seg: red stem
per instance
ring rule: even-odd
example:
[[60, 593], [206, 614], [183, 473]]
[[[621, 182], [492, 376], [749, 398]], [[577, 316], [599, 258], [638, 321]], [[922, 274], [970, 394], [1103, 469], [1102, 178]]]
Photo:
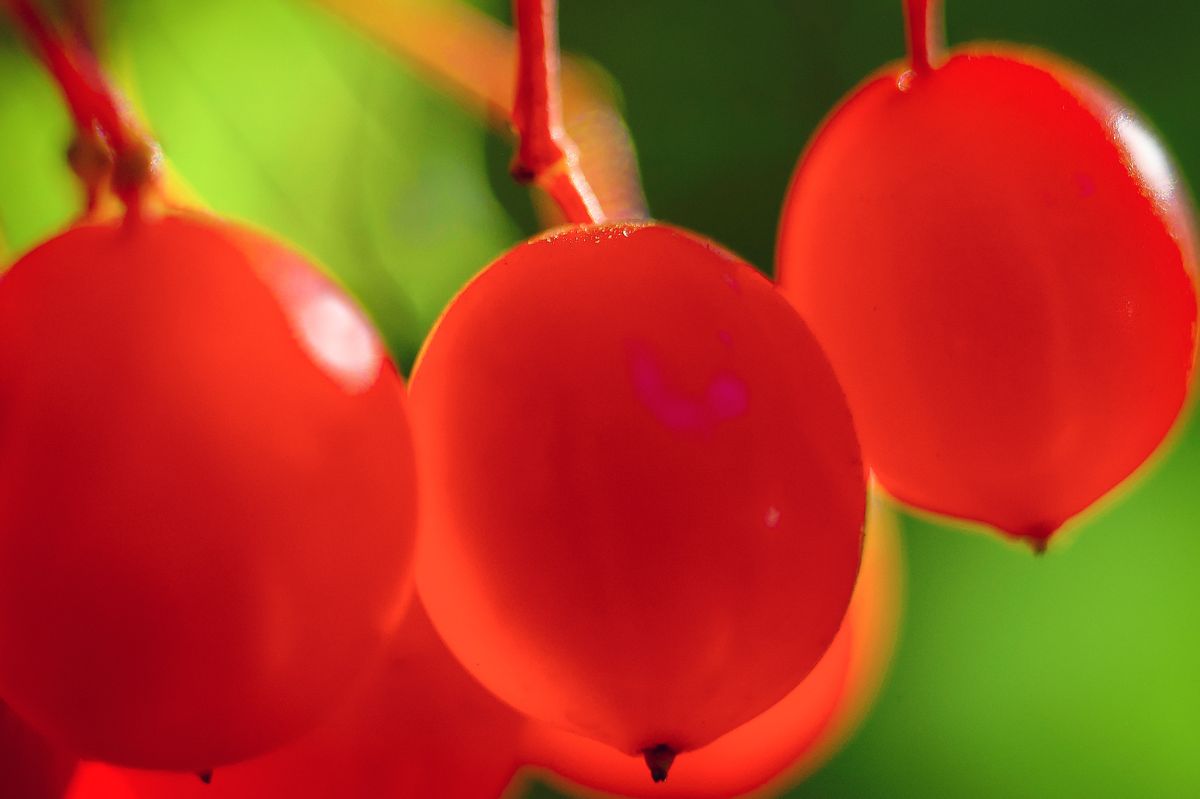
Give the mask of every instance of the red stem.
[[905, 0], [909, 54], [912, 69], [919, 74], [925, 74], [933, 71], [941, 62], [944, 49], [944, 23], [941, 0]]
[[556, 0], [513, 0], [518, 46], [517, 83], [512, 120], [520, 141], [512, 169], [513, 177], [521, 182], [537, 184], [553, 198], [570, 222], [585, 224], [605, 222], [605, 216], [595, 195], [579, 167], [577, 148], [565, 131], [562, 120]]
[[7, 6], [14, 21], [63, 93], [77, 128], [82, 131], [90, 128], [96, 118], [91, 87], [78, 75], [65, 42], [61, 40], [38, 10], [28, 0], [9, 0]]
[[97, 52], [97, 43], [100, 39], [99, 29], [102, 15], [102, 0], [64, 0], [64, 13], [67, 26], [79, 42], [94, 56]]
[[155, 181], [158, 164], [158, 149], [154, 142], [142, 133], [119, 94], [111, 85], [86, 45], [75, 37], [64, 35], [53, 26], [31, 0], [0, 0], [0, 4], [6, 6], [17, 25], [64, 95], [74, 121], [80, 141], [93, 141], [100, 134], [111, 151], [116, 168], [114, 189], [132, 213], [138, 209], [144, 188]]

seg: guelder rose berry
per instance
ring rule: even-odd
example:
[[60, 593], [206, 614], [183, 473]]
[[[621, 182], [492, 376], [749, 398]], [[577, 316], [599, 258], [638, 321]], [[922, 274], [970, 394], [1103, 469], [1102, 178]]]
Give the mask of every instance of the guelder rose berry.
[[890, 493], [921, 508], [986, 523], [1041, 547], [1057, 529], [1128, 477], [1159, 446], [1184, 405], [1194, 360], [1196, 312], [1193, 239], [1185, 190], [1153, 134], [1110, 90], [1078, 68], [1046, 54], [989, 45], [956, 51], [944, 60], [926, 33], [937, 21], [930, 3], [912, 0], [912, 63], [887, 66], [842, 103], [812, 140], [795, 174], [783, 213], [779, 243], [778, 281], [824, 345], [847, 392], [867, 462]]
[[804, 323], [768, 281], [739, 259], [692, 233], [657, 223], [610, 223], [580, 169], [558, 111], [556, 26], [553, 0], [514, 0], [520, 54], [513, 121], [520, 138], [513, 174], [546, 190], [573, 224], [519, 245], [484, 270], [455, 298], [432, 331], [414, 369], [411, 404], [421, 481], [422, 530], [418, 544], [418, 587], [436, 629], [464, 666], [497, 696], [536, 720], [577, 732], [631, 755], [642, 755], [654, 781], [664, 780], [677, 754], [701, 747], [772, 705], [800, 682], [828, 648], [844, 615], [859, 566], [865, 498], [864, 473], [848, 408], [825, 356]]
[[428, 339], [411, 378], [411, 408], [421, 476], [422, 533], [418, 543], [418, 587], [436, 628], [465, 667], [498, 696], [532, 717], [587, 735], [631, 754], [645, 753], [655, 778], [663, 778], [673, 755], [705, 745], [779, 701], [812, 669], [836, 635], [859, 567], [865, 498], [864, 474], [849, 413], [826, 358], [799, 316], [762, 276], [739, 259], [690, 233], [660, 224], [610, 224], [560, 229], [518, 246], [478, 275], [451, 304]]
[[171, 213], [161, 217], [77, 226], [33, 249], [0, 278], [0, 610], [0, 695], [52, 740], [85, 757], [140, 767], [201, 771], [274, 748], [305, 731], [331, 710], [378, 656], [401, 617], [408, 593], [414, 525], [414, 469], [401, 382], [372, 329], [349, 298], [298, 254], [259, 234], [201, 213]]

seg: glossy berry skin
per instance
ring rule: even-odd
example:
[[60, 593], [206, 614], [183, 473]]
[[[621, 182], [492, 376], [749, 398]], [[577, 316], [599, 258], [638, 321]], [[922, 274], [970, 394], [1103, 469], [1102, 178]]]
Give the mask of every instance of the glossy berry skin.
[[381, 799], [409, 797], [437, 797], [441, 799], [499, 799], [518, 768], [517, 746], [525, 719], [493, 697], [463, 670], [441, 643], [423, 611], [415, 602], [385, 659], [331, 719], [295, 743], [258, 758], [216, 770], [207, 786], [194, 775], [120, 770], [120, 780], [132, 788], [132, 799]]
[[136, 766], [201, 771], [274, 748], [315, 725], [369, 667], [400, 620], [410, 590], [414, 516], [414, 466], [400, 381], [371, 329], [350, 300], [302, 257], [256, 233], [207, 216], [174, 214], [150, 221], [77, 226], [28, 253], [0, 281], [0, 694], [52, 740], [85, 757]]
[[1128, 109], [1074, 67], [1033, 53], [965, 51], [933, 71], [915, 73], [893, 65], [861, 87], [828, 119], [801, 160], [783, 211], [777, 278], [830, 355], [850, 401], [867, 461], [889, 492], [917, 507], [982, 522], [1041, 546], [1052, 533], [1130, 475], [1159, 446], [1185, 403], [1195, 348], [1194, 252], [1184, 191], [1158, 144]]
[[647, 784], [642, 759], [629, 757], [588, 739], [535, 722], [528, 724], [524, 739], [525, 756], [529, 762], [550, 770], [545, 776], [569, 795], [590, 795], [594, 792], [625, 797], [677, 797], [681, 799], [728, 799], [735, 796], [778, 797], [822, 765], [848, 738], [874, 697], [894, 647], [901, 597], [902, 569], [899, 538], [895, 517], [876, 503], [869, 512], [861, 572], [845, 619], [834, 641], [813, 671], [782, 700], [755, 718], [679, 760], [663, 785]]
[[95, 762], [80, 763], [65, 795], [65, 799], [139, 799], [126, 780], [122, 770]]
[[76, 766], [76, 758], [52, 745], [14, 714], [7, 706], [0, 702], [0, 796], [27, 799], [62, 799]]
[[847, 606], [859, 564], [864, 506], [863, 471], [849, 414], [827, 361], [800, 318], [754, 269], [703, 239], [662, 224], [562, 228], [516, 247], [475, 278], [450, 305], [427, 342], [411, 380], [411, 407], [421, 475], [422, 528], [418, 541], [418, 589], [440, 634], [463, 664], [495, 694], [534, 718], [584, 734], [631, 754], [662, 745], [678, 753], [701, 746], [773, 704], [806, 675], [832, 640]]

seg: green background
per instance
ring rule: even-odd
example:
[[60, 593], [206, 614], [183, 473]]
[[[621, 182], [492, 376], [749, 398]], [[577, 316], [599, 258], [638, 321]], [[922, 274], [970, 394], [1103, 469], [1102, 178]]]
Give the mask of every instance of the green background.
[[[1200, 797], [1200, 503], [1193, 485], [1200, 466], [1200, 433], [1186, 425], [1172, 448], [1132, 485], [1082, 520], [1043, 558], [989, 536], [910, 516], [904, 520], [909, 579], [902, 638], [885, 690], [857, 738], [790, 797]], [[137, 97], [180, 174], [215, 209], [272, 229], [318, 256], [364, 301], [405, 365], [450, 293], [491, 258], [533, 230], [528, 197], [505, 179], [510, 146], [449, 99], [428, 88], [408, 66], [301, 0], [127, 0], [110, 2], [109, 61]], [[775, 226], [786, 182], [803, 143], [831, 106], [865, 74], [903, 51], [900, 0], [563, 0], [563, 44], [604, 64], [621, 88], [654, 215], [702, 231], [765, 267], [771, 263]], [[1048, 47], [1101, 73], [1136, 103], [1159, 129], [1194, 186], [1200, 179], [1200, 4], [1193, 0], [949, 0], [950, 40], [1004, 39]], [[56, 94], [8, 33], [0, 33], [0, 231], [17, 252], [67, 223], [78, 202], [61, 157], [69, 128]], [[503, 2], [483, 4], [503, 17]]]

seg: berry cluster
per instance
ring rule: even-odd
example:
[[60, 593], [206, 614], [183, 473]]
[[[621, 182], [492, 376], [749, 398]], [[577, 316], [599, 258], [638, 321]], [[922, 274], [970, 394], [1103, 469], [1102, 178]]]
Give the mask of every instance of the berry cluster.
[[554, 0], [514, 0], [518, 80], [512, 120], [519, 142], [512, 175], [545, 191], [565, 223], [504, 253], [459, 292], [430, 333], [406, 387], [358, 305], [304, 256], [264, 234], [178, 202], [164, 186], [159, 149], [112, 87], [79, 29], [51, 23], [31, 0], [0, 0], [62, 90], [76, 128], [71, 160], [85, 192], [84, 216], [17, 260], [0, 281], [0, 796], [28, 799], [279, 799], [499, 798], [528, 766], [567, 786], [622, 795], [719, 799], [793, 784], [835, 747], [869, 698], [891, 646], [899, 582], [895, 530], [874, 493], [885, 491], [911, 507], [982, 523], [1043, 549], [1056, 531], [1128, 477], [1160, 446], [1185, 405], [1196, 348], [1195, 250], [1185, 192], [1146, 126], [1098, 81], [1051, 57], [992, 47], [942, 54], [938, 3], [908, 0], [910, 58], [871, 77], [826, 120], [799, 163], [782, 215], [777, 284], [703, 236], [659, 222], [610, 214], [562, 124]]

